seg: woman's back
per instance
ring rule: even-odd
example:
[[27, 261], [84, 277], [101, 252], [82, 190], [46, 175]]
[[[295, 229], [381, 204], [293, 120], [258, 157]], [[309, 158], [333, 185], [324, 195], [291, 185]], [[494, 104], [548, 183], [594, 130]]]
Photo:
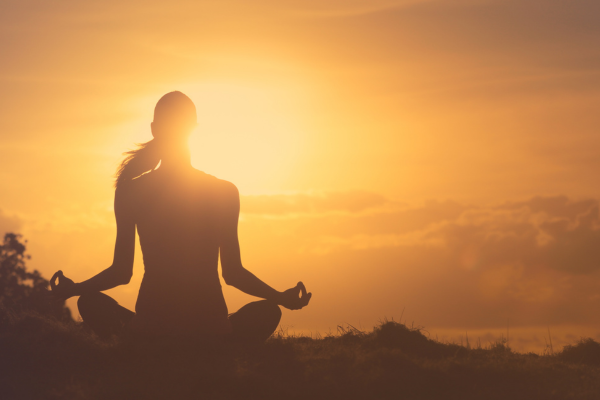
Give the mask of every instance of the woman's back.
[[[281, 316], [279, 304], [291, 309], [299, 309], [308, 304], [311, 296], [301, 282], [284, 292], [278, 292], [242, 266], [237, 230], [240, 207], [238, 190], [233, 184], [192, 169], [188, 142], [189, 136], [196, 125], [196, 110], [192, 101], [181, 92], [172, 92], [163, 96], [157, 103], [151, 128], [153, 139], [128, 152], [117, 172], [115, 199], [115, 213], [117, 232], [113, 264], [92, 278], [77, 284], [58, 271], [51, 279], [52, 292], [60, 299], [79, 295], [78, 307], [83, 320], [103, 338], [128, 331], [135, 336], [158, 336], [191, 337], [232, 335], [239, 339], [260, 342], [266, 340], [276, 328]], [[135, 313], [121, 306], [102, 291], [130, 282], [133, 272], [136, 227], [138, 231], [144, 260], [145, 271], [137, 301]], [[221, 257], [223, 279], [229, 284], [250, 295], [265, 299], [248, 304], [229, 317], [218, 275], [218, 259]]]
[[194, 169], [187, 170], [183, 173], [171, 174], [164, 172], [159, 168], [132, 181], [126, 191], [126, 198], [137, 227], [143, 255], [145, 271], [136, 306], [136, 316], [132, 325], [134, 329], [147, 334], [218, 334], [227, 333], [230, 329], [227, 317], [227, 309], [223, 296], [218, 274], [219, 240], [219, 230], [225, 193], [223, 189], [226, 182]]

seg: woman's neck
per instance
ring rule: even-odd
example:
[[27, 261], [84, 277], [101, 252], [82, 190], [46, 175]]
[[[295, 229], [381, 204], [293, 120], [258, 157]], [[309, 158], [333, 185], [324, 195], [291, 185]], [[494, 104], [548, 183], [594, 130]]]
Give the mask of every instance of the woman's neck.
[[159, 169], [165, 172], [176, 172], [189, 170], [193, 168], [191, 164], [191, 158], [189, 152], [181, 153], [172, 156], [166, 155], [161, 158]]

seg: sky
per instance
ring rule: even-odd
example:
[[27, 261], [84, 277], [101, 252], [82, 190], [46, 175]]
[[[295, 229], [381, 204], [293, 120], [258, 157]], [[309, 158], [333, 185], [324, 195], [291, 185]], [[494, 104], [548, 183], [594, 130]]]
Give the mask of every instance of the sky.
[[[386, 317], [420, 326], [439, 339], [492, 341], [508, 332], [513, 349], [542, 352], [550, 335], [556, 346], [587, 336], [600, 340], [600, 217], [599, 213], [600, 79], [600, 3], [595, 1], [489, 0], [342, 0], [105, 1], [101, 2], [0, 0], [0, 232], [19, 232], [28, 240], [29, 264], [48, 278], [58, 269], [79, 282], [111, 265], [115, 234], [113, 210], [113, 176], [123, 152], [151, 138], [149, 126], [156, 101], [167, 92], [180, 89], [197, 104], [199, 127], [190, 140], [193, 166], [235, 184], [241, 192], [240, 241], [244, 266], [280, 291], [302, 280], [313, 294], [310, 306], [300, 311], [284, 311], [281, 326], [290, 332], [327, 334], [349, 324], [368, 331]], [[144, 271], [139, 247], [132, 282], [106, 292], [132, 310]], [[230, 313], [253, 299], [223, 284]], [[75, 298], [68, 302], [76, 315]]]

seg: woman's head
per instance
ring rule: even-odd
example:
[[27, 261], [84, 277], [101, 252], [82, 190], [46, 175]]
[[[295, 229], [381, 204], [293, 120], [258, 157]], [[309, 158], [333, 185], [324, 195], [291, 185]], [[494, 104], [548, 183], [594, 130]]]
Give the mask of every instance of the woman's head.
[[174, 91], [166, 94], [157, 102], [154, 112], [154, 120], [151, 125], [153, 137], [161, 141], [167, 142], [184, 138], [187, 139], [192, 130], [196, 125], [196, 109], [194, 104], [188, 96], [178, 91]]
[[190, 98], [177, 90], [166, 94], [158, 101], [154, 111], [154, 119], [151, 125], [152, 134], [154, 139], [139, 145], [138, 149], [132, 150], [125, 153], [127, 155], [120, 165], [117, 171], [115, 186], [119, 186], [155, 168], [163, 158], [186, 157], [185, 153], [187, 149], [187, 139], [197, 123], [196, 108]]

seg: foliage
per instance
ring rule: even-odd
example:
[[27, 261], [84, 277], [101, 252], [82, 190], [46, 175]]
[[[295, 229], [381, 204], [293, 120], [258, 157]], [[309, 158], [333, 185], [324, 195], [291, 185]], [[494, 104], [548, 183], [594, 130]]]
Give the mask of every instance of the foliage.
[[[134, 343], [116, 340], [102, 341], [88, 332], [79, 324], [66, 324], [32, 313], [8, 314], [0, 312], [0, 389], [4, 399], [42, 398], [47, 399], [284, 399], [496, 399], [600, 399], [600, 367], [566, 359], [560, 355], [516, 354], [500, 343], [493, 348], [471, 348], [429, 340], [420, 330], [394, 322], [384, 322], [372, 332], [364, 332], [352, 327], [339, 329], [337, 335], [329, 335], [321, 338], [291, 337], [280, 332], [263, 345], [251, 348], [233, 344], [221, 345], [179, 341], [175, 343]], [[586, 341], [572, 347], [585, 351], [584, 347], [596, 342]]]
[[6, 233], [3, 241], [0, 245], [0, 307], [16, 310], [30, 310], [55, 317], [62, 320], [71, 320], [70, 310], [66, 307], [64, 302], [57, 302], [48, 295], [49, 281], [43, 278], [37, 270], [31, 272], [26, 269], [26, 260], [30, 259], [30, 255], [26, 254], [26, 245], [20, 241], [21, 235], [10, 233]]
[[593, 365], [600, 367], [600, 343], [597, 342], [590, 338], [582, 338], [576, 345], [566, 345], [559, 357], [564, 360], [571, 362]]

